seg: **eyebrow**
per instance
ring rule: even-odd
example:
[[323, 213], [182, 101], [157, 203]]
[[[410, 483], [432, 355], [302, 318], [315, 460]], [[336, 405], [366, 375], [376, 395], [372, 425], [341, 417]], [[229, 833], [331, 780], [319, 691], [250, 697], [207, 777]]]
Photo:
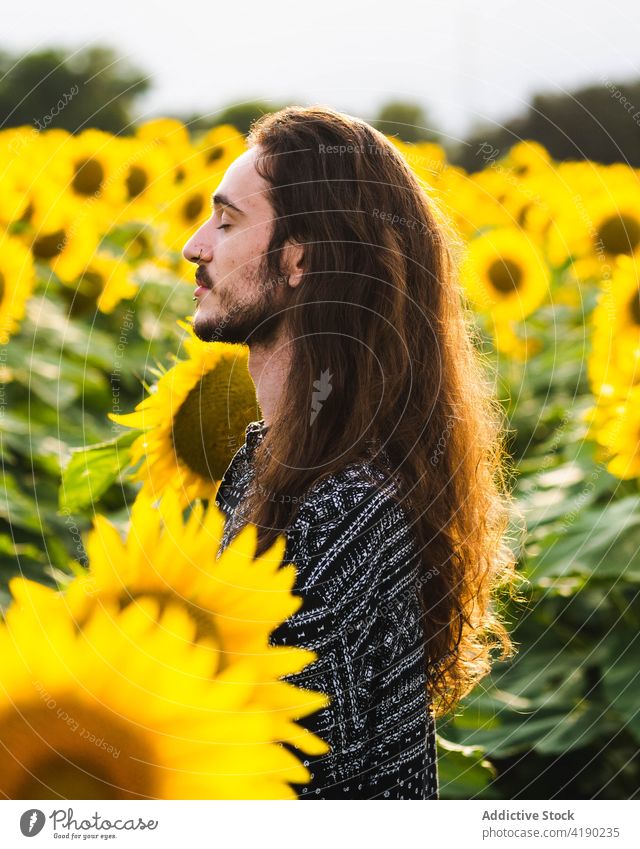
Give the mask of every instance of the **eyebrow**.
[[241, 215], [245, 215], [246, 213], [229, 200], [229, 199], [226, 195], [218, 193], [212, 196], [212, 203], [218, 205], [227, 207], [233, 210]]

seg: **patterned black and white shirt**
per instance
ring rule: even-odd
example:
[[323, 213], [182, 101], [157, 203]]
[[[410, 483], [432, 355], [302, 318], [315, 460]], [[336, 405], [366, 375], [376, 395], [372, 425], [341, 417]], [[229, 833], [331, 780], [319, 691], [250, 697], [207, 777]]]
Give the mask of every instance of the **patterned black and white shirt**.
[[[427, 692], [425, 648], [417, 586], [419, 572], [414, 539], [403, 508], [391, 497], [388, 477], [372, 462], [364, 458], [317, 482], [307, 491], [287, 532], [284, 562], [296, 564], [297, 576], [294, 591], [303, 597], [303, 606], [271, 634], [271, 645], [297, 645], [314, 651], [319, 657], [302, 672], [283, 678], [296, 685], [325, 692], [332, 697], [330, 706], [298, 721], [332, 746], [326, 755], [311, 757], [297, 752], [314, 777], [308, 785], [293, 785], [300, 799], [438, 799], [435, 722]], [[252, 454], [267, 430], [263, 419], [247, 425], [245, 443], [234, 455], [215, 498], [226, 519], [220, 554], [244, 523], [242, 502], [253, 477]], [[388, 485], [378, 490], [373, 481]]]

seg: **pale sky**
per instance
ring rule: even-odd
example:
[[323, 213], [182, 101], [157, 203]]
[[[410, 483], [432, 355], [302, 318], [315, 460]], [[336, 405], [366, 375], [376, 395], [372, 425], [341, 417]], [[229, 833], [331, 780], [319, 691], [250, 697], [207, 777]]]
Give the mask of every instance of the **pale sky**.
[[113, 46], [150, 75], [154, 90], [140, 104], [142, 114], [213, 112], [226, 104], [254, 98], [325, 104], [368, 120], [385, 100], [396, 97], [420, 101], [430, 112], [436, 125], [455, 138], [483, 120], [504, 121], [523, 109], [530, 95], [539, 91], [562, 91], [607, 77], [620, 82], [640, 76], [640, 19], [635, 0], [540, 0], [526, 4], [517, 0], [494, 0], [483, 4], [469, 0], [415, 0], [377, 4], [372, 0], [323, 0], [307, 5], [301, 0], [277, 0], [254, 2], [183, 0], [163, 6], [155, 0], [109, 0], [98, 5], [82, 0], [61, 0], [55, 3], [11, 3], [11, 12], [3, 16], [0, 46], [21, 52], [59, 44], [76, 49], [93, 43]]

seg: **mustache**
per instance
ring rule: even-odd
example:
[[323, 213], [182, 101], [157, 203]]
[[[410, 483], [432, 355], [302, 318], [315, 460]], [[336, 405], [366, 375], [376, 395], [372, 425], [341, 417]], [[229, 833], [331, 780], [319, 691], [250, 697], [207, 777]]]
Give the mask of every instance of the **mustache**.
[[195, 274], [195, 278], [198, 284], [205, 287], [209, 288], [213, 288], [213, 283], [206, 270], [203, 266], [199, 266]]

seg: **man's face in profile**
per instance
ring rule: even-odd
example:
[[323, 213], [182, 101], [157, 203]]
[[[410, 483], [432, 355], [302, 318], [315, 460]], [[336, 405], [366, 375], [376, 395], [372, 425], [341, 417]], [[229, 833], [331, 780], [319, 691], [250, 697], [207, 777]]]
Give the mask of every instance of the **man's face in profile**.
[[277, 338], [290, 292], [285, 279], [269, 280], [266, 274], [266, 255], [274, 221], [274, 211], [268, 199], [268, 184], [255, 169], [256, 148], [251, 148], [235, 160], [229, 167], [215, 193], [212, 215], [186, 243], [182, 253], [186, 259], [197, 264], [195, 297], [197, 304], [193, 325], [195, 334], [204, 341], [215, 341], [253, 345], [269, 345]]

